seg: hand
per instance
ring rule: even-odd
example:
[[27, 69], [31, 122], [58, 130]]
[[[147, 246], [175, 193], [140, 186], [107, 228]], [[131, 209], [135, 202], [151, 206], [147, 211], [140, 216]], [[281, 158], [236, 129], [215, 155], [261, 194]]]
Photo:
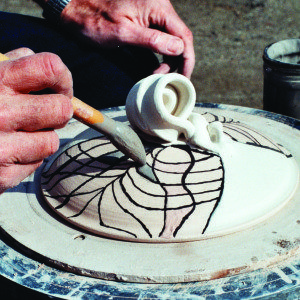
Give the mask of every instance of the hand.
[[[9, 61], [4, 61], [0, 63], [0, 193], [11, 187], [15, 186], [29, 175], [38, 167], [42, 164], [44, 158], [52, 154], [58, 149], [59, 143], [59, 139], [54, 129], [63, 127], [71, 117], [73, 112], [71, 101], [73, 91], [71, 74], [62, 62], [57, 56], [48, 53], [34, 54], [31, 50], [25, 49], [20, 49], [6, 54], [10, 59]], [[33, 92], [41, 91], [47, 88], [52, 90], [53, 94], [34, 95], [28, 93]]]
[[62, 13], [62, 21], [74, 30], [79, 32], [93, 41], [102, 46], [114, 47], [124, 45], [133, 45], [148, 48], [155, 52], [163, 55], [166, 59], [156, 71], [155, 73], [167, 73], [178, 67], [178, 72], [190, 78], [195, 64], [195, 57], [193, 45], [193, 37], [191, 32], [179, 17], [172, 6], [169, 0], [119, 0], [115, 1], [107, 0], [72, 0], [65, 8]]

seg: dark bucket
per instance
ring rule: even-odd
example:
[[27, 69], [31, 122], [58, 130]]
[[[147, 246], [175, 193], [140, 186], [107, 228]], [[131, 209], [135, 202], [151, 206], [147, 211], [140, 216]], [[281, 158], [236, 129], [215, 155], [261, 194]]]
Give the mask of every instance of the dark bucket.
[[264, 66], [264, 85], [263, 100], [264, 110], [282, 114], [295, 118], [300, 119], [300, 39], [289, 39], [274, 43], [266, 47], [263, 54]]

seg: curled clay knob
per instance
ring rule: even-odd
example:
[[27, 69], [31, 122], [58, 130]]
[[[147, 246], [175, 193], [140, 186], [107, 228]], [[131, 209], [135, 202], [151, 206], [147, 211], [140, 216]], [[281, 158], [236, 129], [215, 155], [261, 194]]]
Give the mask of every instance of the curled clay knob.
[[196, 100], [196, 93], [193, 85], [187, 77], [176, 73], [172, 73], [164, 75], [158, 74], [152, 75], [140, 81], [133, 87], [128, 95], [126, 103], [126, 110], [128, 119], [133, 127], [139, 130], [145, 134], [152, 137], [159, 138], [167, 142], [176, 142], [183, 134], [185, 139], [189, 139], [194, 135], [195, 127], [188, 119], [194, 108]]

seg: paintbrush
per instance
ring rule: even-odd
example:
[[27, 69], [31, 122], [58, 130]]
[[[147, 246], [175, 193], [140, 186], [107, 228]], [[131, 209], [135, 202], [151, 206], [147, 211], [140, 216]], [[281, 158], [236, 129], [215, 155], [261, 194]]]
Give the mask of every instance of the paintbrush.
[[[72, 101], [74, 114], [73, 115], [74, 118], [99, 132], [105, 135], [112, 143], [115, 147], [127, 156], [136, 162], [139, 166], [139, 171], [148, 178], [152, 180], [156, 180], [151, 169], [146, 163], [146, 153], [143, 145], [139, 137], [133, 129], [125, 124], [121, 122], [116, 121], [97, 110], [73, 96]], [[0, 53], [0, 61], [10, 60], [8, 57]]]
[[116, 148], [139, 164], [141, 166], [146, 165], [146, 155], [144, 147], [139, 137], [133, 129], [125, 124], [121, 122], [116, 121], [97, 110], [75, 97], [72, 98], [73, 112], [74, 110], [73, 116], [74, 118], [90, 127], [103, 134], [109, 139]]

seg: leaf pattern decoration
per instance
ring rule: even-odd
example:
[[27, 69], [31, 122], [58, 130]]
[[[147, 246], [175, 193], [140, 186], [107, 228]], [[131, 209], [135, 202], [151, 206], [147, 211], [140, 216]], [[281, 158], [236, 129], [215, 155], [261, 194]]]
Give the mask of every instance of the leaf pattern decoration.
[[211, 217], [220, 200], [222, 194], [224, 177], [221, 159], [215, 155], [187, 145], [157, 146], [147, 145], [147, 163], [151, 168], [157, 180], [153, 182], [144, 177], [139, 171], [135, 163], [123, 156], [105, 137], [100, 137], [81, 142], [62, 152], [42, 175], [42, 187], [44, 195], [49, 205], [60, 215], [79, 226], [101, 235], [111, 235], [117, 238], [136, 239], [167, 239], [181, 238], [192, 235], [200, 235], [204, 233], [209, 223]]

